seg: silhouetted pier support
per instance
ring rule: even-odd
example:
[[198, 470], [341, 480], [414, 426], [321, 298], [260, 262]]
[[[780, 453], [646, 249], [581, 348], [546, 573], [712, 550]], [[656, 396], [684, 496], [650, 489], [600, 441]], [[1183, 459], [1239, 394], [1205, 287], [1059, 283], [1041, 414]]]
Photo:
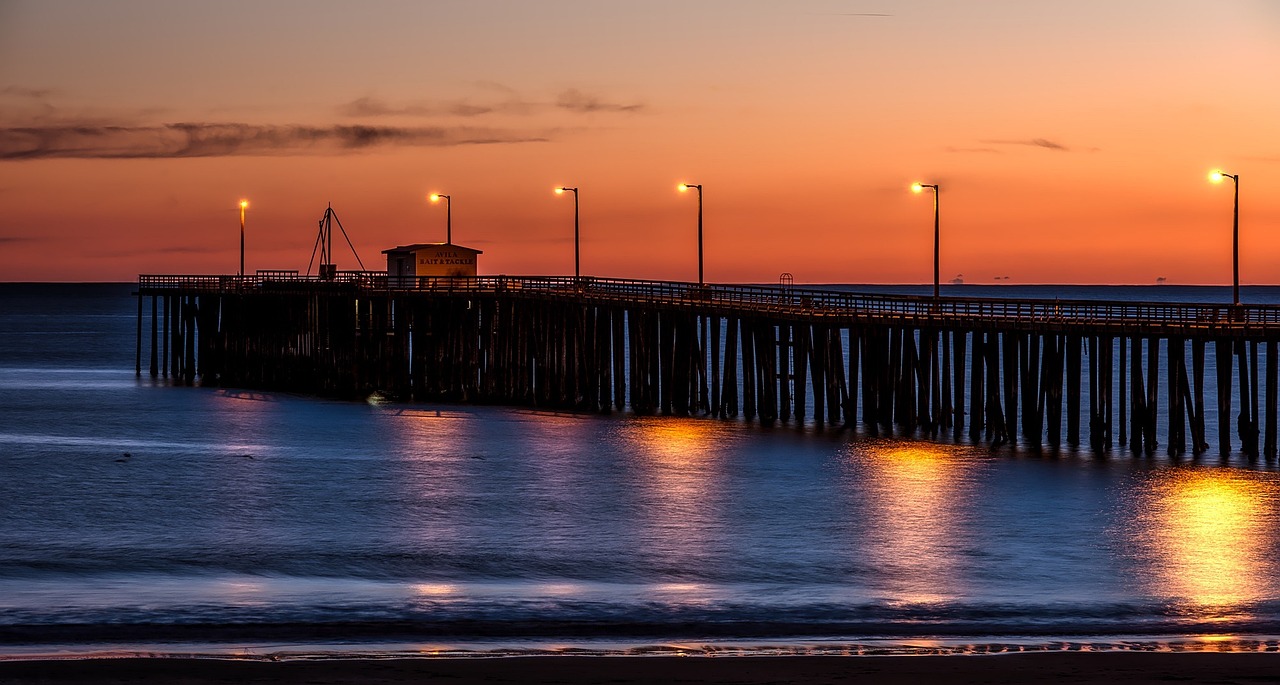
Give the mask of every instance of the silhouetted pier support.
[[[652, 282], [518, 278], [443, 279], [395, 289], [364, 274], [349, 281], [223, 277], [143, 277], [139, 285], [135, 371], [141, 376], [146, 351], [151, 375], [176, 383], [236, 386], [355, 397], [376, 392], [406, 400], [492, 403], [589, 411], [731, 418], [840, 428], [860, 425], [863, 433], [936, 437], [1049, 449], [1081, 445], [1083, 416], [1091, 450], [1106, 451], [1118, 444], [1136, 454], [1206, 452], [1206, 417], [1217, 413], [1218, 452], [1275, 457], [1278, 445], [1280, 308], [1245, 308], [1242, 321], [1222, 315], [1225, 308], [1191, 304], [1108, 322], [1111, 304], [872, 297], [741, 287]], [[1217, 402], [1205, 404], [1206, 373], [1211, 364]], [[151, 298], [149, 336], [145, 328], [145, 298]]]

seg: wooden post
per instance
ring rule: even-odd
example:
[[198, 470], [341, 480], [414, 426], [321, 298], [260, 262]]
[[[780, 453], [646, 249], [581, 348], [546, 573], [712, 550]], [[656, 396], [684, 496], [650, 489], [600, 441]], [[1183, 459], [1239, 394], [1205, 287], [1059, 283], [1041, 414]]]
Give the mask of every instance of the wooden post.
[[987, 357], [985, 365], [987, 373], [986, 383], [987, 399], [986, 413], [987, 421], [987, 435], [993, 446], [1004, 445], [1010, 438], [1007, 427], [1009, 422], [1008, 417], [1001, 405], [1000, 394], [1001, 389], [1000, 334], [990, 330], [987, 334]]
[[1206, 342], [1203, 338], [1197, 337], [1192, 340], [1192, 349], [1194, 392], [1192, 396], [1191, 404], [1194, 408], [1192, 424], [1192, 446], [1193, 454], [1197, 456], [1206, 451], [1209, 447], [1206, 439], [1204, 394], [1205, 348]]
[[1168, 372], [1166, 383], [1169, 396], [1169, 429], [1165, 438], [1169, 444], [1165, 452], [1171, 457], [1181, 456], [1187, 449], [1187, 441], [1183, 432], [1185, 413], [1183, 406], [1183, 377], [1187, 354], [1187, 348], [1181, 338], [1171, 336], [1167, 342], [1169, 359], [1166, 363]]
[[954, 333], [948, 330], [940, 330], [939, 352], [941, 356], [941, 374], [940, 404], [934, 403], [938, 408], [940, 428], [944, 430], [952, 428], [954, 420], [954, 407], [952, 393], [953, 384], [952, 371], [952, 349], [951, 340]]
[[862, 364], [862, 422], [872, 436], [878, 435], [879, 419], [878, 405], [880, 397], [879, 381], [883, 374], [881, 335], [881, 327], [860, 328], [860, 340]]
[[794, 345], [792, 331], [793, 326], [783, 321], [778, 327], [779, 331], [778, 342], [780, 363], [781, 363], [779, 396], [780, 402], [780, 417], [783, 422], [789, 422], [791, 418], [791, 388], [794, 381], [791, 371], [792, 365], [791, 359], [794, 352]]
[[1145, 422], [1145, 409], [1146, 405], [1145, 392], [1143, 386], [1141, 337], [1135, 336], [1130, 339], [1130, 404], [1132, 409], [1131, 413], [1130, 436], [1130, 449], [1135, 454], [1142, 453]]
[[966, 350], [966, 338], [968, 333], [962, 330], [952, 331], [953, 367], [953, 418], [954, 436], [958, 439], [965, 426], [965, 397], [964, 393]]
[[1231, 444], [1230, 437], [1232, 362], [1232, 342], [1227, 339], [1219, 339], [1215, 341], [1216, 355], [1215, 363], [1216, 369], [1218, 397], [1217, 409], [1219, 421], [1219, 448], [1221, 456], [1225, 459], [1231, 453]]
[[918, 414], [917, 395], [918, 389], [917, 376], [918, 358], [916, 343], [915, 331], [910, 329], [901, 329], [901, 372], [897, 378], [900, 385], [901, 407], [902, 411], [898, 412], [899, 420], [898, 424], [909, 434], [914, 432], [918, 424]]
[[1277, 456], [1277, 366], [1278, 361], [1277, 340], [1273, 338], [1267, 341], [1266, 364], [1265, 409], [1265, 440], [1264, 453], [1267, 458], [1273, 458]]
[[1023, 417], [1022, 426], [1024, 442], [1037, 449], [1043, 447], [1043, 427], [1044, 399], [1041, 389], [1041, 380], [1044, 372], [1041, 366], [1041, 336], [1035, 333], [1021, 334], [1019, 342], [1022, 365], [1022, 395]]
[[[181, 337], [178, 327], [179, 323], [176, 314], [181, 311], [178, 295], [166, 295], [163, 300], [164, 304], [162, 322], [161, 373], [166, 377], [178, 375], [178, 368], [175, 361], [180, 357], [177, 342]], [[171, 366], [170, 355], [172, 345], [174, 365]]]
[[[1250, 343], [1242, 340], [1236, 342], [1240, 389], [1240, 413], [1237, 419], [1237, 432], [1241, 441], [1241, 450], [1246, 456], [1253, 457], [1258, 456], [1257, 443], [1257, 430], [1254, 418], [1254, 406], [1256, 402], [1256, 376], [1252, 373], [1250, 367], [1250, 359], [1248, 355]], [[1253, 343], [1253, 351], [1256, 367], [1256, 343]]]
[[755, 343], [755, 320], [749, 321], [744, 318], [741, 322], [742, 329], [741, 334], [743, 382], [743, 394], [744, 416], [749, 422], [756, 418], [756, 389], [755, 384], [757, 371]]
[[138, 302], [138, 307], [136, 321], [136, 376], [140, 378], [142, 367], [142, 356], [143, 316], [143, 295], [140, 288], [136, 294]]
[[810, 325], [806, 323], [796, 324], [793, 330], [792, 343], [794, 366], [793, 372], [795, 416], [798, 423], [804, 423], [807, 397], [807, 381], [809, 354]]
[[698, 339], [698, 352], [696, 360], [696, 365], [699, 387], [698, 408], [704, 415], [710, 413], [711, 402], [708, 392], [707, 351], [707, 345], [710, 340], [709, 328], [710, 324], [709, 317], [705, 314], [700, 316], [701, 322], [701, 334]]
[[1128, 356], [1126, 348], [1126, 337], [1122, 335], [1119, 340], [1119, 353], [1120, 367], [1118, 376], [1120, 404], [1118, 422], [1118, 444], [1122, 447], [1126, 442], [1126, 427], [1127, 385], [1128, 381], [1127, 368], [1127, 362]]
[[723, 395], [725, 406], [721, 413], [722, 417], [736, 418], [738, 414], [738, 400], [739, 396], [738, 379], [738, 343], [739, 321], [735, 318], [727, 318], [726, 323], [726, 341], [724, 363], [724, 390]]
[[758, 407], [762, 423], [771, 424], [777, 419], [777, 393], [778, 389], [777, 368], [777, 343], [774, 323], [770, 322], [761, 322], [756, 329], [758, 338], [756, 348], [760, 382], [756, 385], [759, 392]]
[[1101, 382], [1101, 370], [1099, 364], [1101, 355], [1098, 337], [1090, 334], [1086, 339], [1089, 360], [1088, 371], [1088, 389], [1090, 398], [1089, 409], [1089, 440], [1091, 449], [1095, 451], [1102, 451], [1102, 430], [1099, 417], [1100, 413], [1099, 409], [1101, 398], [1100, 386]]
[[1056, 449], [1061, 446], [1062, 402], [1063, 394], [1063, 353], [1065, 349], [1065, 337], [1056, 333], [1047, 335], [1044, 339], [1045, 349], [1041, 395], [1047, 420], [1047, 440], [1050, 446]]
[[826, 360], [825, 355], [826, 327], [815, 325], [812, 329], [812, 335], [805, 346], [805, 353], [809, 356], [811, 368], [814, 405], [813, 410], [813, 422], [820, 427], [825, 423], [826, 377]]
[[987, 357], [987, 345], [984, 332], [976, 329], [972, 334], [972, 342], [969, 402], [971, 409], [969, 436], [971, 441], [975, 443], [982, 439], [982, 435], [986, 428], [985, 408], [986, 403], [985, 380], [986, 376], [985, 361]]
[[614, 407], [619, 411], [625, 410], [626, 404], [626, 368], [627, 360], [624, 327], [629, 314], [625, 309], [614, 309], [612, 316], [613, 376]]
[[[151, 332], [150, 355], [150, 375], [153, 379], [159, 375], [158, 363], [157, 334], [157, 317], [158, 309], [157, 298], [154, 294], [151, 299]], [[166, 346], [167, 344], [167, 335], [166, 337]]]
[[847, 330], [849, 354], [848, 358], [847, 399], [845, 410], [845, 426], [851, 426], [856, 422], [858, 414], [858, 394], [860, 386], [859, 379], [861, 338], [859, 334], [861, 329], [850, 326]]
[[1144, 429], [1145, 451], [1147, 455], [1153, 454], [1157, 444], [1158, 391], [1159, 369], [1159, 339], [1153, 336], [1147, 338], [1148, 358], [1148, 374], [1147, 401], [1144, 411], [1146, 420]]
[[827, 344], [825, 348], [828, 357], [827, 362], [827, 390], [828, 422], [833, 426], [841, 423], [842, 409], [847, 402], [847, 398], [842, 396], [845, 391], [844, 362], [843, 347], [839, 329], [826, 327]]
[[1100, 343], [1099, 347], [1101, 354], [1100, 364], [1101, 376], [1099, 382], [1102, 401], [1100, 402], [1101, 422], [1103, 437], [1103, 446], [1108, 449], [1112, 446], [1112, 415], [1113, 396], [1112, 385], [1115, 342], [1111, 336], [1100, 336]]
[[1066, 338], [1067, 430], [1067, 439], [1068, 445], [1075, 447], [1080, 444], [1080, 415], [1082, 362], [1081, 358], [1082, 340], [1079, 334], [1068, 334]]
[[718, 418], [724, 418], [721, 389], [721, 355], [722, 321], [719, 316], [714, 316], [710, 324], [711, 342], [711, 385], [710, 416]]
[[1010, 443], [1016, 440], [1019, 411], [1017, 394], [1018, 390], [1019, 363], [1018, 354], [1018, 334], [1006, 331], [1002, 336], [1002, 372], [1004, 376], [1004, 425]]
[[1250, 353], [1250, 386], [1249, 390], [1250, 400], [1250, 422], [1248, 427], [1251, 452], [1250, 456], [1255, 457], [1259, 456], [1260, 450], [1259, 433], [1259, 409], [1258, 392], [1260, 368], [1258, 362], [1258, 341], [1252, 340], [1248, 342]]

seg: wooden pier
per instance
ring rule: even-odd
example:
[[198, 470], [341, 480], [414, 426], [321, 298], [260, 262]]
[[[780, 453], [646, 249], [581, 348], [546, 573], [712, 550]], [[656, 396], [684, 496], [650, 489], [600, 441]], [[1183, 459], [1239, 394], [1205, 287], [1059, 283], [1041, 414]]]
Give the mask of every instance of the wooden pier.
[[[1126, 447], [1135, 453], [1201, 454], [1208, 449], [1206, 422], [1216, 420], [1219, 453], [1274, 457], [1277, 452], [1277, 383], [1280, 306], [1255, 306], [871, 295], [793, 288], [566, 277], [391, 278], [370, 272], [343, 272], [324, 280], [284, 273], [249, 276], [140, 276], [138, 289], [137, 372], [141, 375], [146, 351], [149, 373], [183, 382], [356, 397], [378, 392], [405, 401], [457, 401], [593, 411], [624, 411], [839, 426], [860, 425], [867, 434], [950, 436], [997, 445], [1015, 442], [1031, 448], [1088, 445], [1098, 451]], [[1211, 365], [1214, 393], [1206, 402], [1206, 368]]]

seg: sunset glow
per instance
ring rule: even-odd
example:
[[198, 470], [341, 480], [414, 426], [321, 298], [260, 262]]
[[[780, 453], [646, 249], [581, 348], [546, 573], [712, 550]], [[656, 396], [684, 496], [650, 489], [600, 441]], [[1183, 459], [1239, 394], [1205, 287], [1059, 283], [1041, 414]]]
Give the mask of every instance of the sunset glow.
[[[245, 270], [306, 268], [318, 218], [332, 202], [363, 261], [389, 247], [439, 239], [421, 219], [423, 188], [442, 187], [469, 198], [457, 216], [470, 244], [484, 251], [481, 274], [571, 274], [573, 254], [560, 208], [544, 199], [559, 178], [591, 186], [581, 247], [582, 275], [690, 280], [697, 238], [688, 228], [687, 200], [663, 190], [683, 177], [714, 185], [715, 203], [707, 207], [706, 273], [718, 282], [773, 282], [786, 270], [799, 282], [930, 283], [931, 236], [918, 230], [919, 206], [904, 189], [917, 178], [948, 185], [946, 267], [972, 283], [1036, 283], [1231, 283], [1230, 210], [1202, 175], [1219, 165], [1249, 179], [1240, 197], [1240, 272], [1242, 284], [1280, 283], [1280, 88], [1280, 10], [1272, 1], [1037, 4], [1004, 0], [973, 5], [934, 0], [848, 6], [828, 1], [623, 4], [569, 0], [552, 13], [534, 2], [309, 4], [304, 12], [289, 4], [50, 3], [21, 0], [0, 5], [0, 266], [6, 280], [133, 280], [139, 272], [235, 273], [239, 256], [238, 223], [226, 200], [250, 195], [257, 206]], [[343, 36], [343, 50], [316, 50], [315, 36]], [[1194, 46], [1218, 46], [1208, 62]], [[47, 268], [48, 254], [59, 254], [59, 271]]]

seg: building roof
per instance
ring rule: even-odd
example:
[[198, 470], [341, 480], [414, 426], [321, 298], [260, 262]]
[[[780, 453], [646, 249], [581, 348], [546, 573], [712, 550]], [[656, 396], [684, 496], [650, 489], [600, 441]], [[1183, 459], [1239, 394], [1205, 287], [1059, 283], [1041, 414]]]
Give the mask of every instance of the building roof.
[[392, 248], [382, 251], [383, 254], [387, 254], [397, 252], [413, 253], [425, 248], [434, 248], [447, 247], [467, 251], [477, 254], [481, 254], [484, 251], [455, 244], [447, 243], [421, 243]]

